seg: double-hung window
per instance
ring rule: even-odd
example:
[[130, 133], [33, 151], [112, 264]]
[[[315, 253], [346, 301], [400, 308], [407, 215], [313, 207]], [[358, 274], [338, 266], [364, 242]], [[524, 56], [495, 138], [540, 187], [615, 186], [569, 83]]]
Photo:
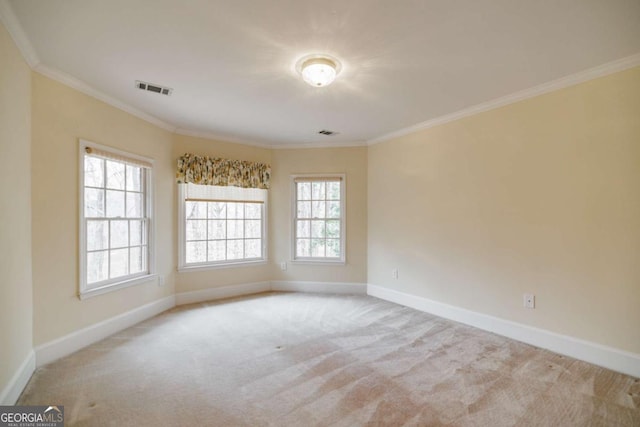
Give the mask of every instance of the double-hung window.
[[151, 239], [151, 186], [152, 160], [81, 140], [80, 145], [80, 297], [82, 298], [125, 286], [133, 285], [149, 278], [152, 274]]
[[241, 188], [229, 186], [215, 186], [187, 183], [179, 185], [180, 206], [179, 211], [180, 242], [179, 267], [184, 270], [260, 263], [266, 261], [266, 212], [267, 190], [252, 188]]
[[345, 175], [328, 175], [308, 176], [292, 176], [293, 212], [293, 261], [300, 261], [345, 263]]

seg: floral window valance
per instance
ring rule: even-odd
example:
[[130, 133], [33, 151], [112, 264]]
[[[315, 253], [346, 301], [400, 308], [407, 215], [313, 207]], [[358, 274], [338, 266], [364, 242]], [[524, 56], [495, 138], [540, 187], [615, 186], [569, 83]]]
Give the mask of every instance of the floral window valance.
[[247, 161], [232, 160], [189, 154], [184, 154], [178, 161], [176, 178], [178, 183], [191, 183], [200, 185], [231, 186], [245, 188], [251, 188], [268, 189], [270, 185], [271, 166], [266, 164]]

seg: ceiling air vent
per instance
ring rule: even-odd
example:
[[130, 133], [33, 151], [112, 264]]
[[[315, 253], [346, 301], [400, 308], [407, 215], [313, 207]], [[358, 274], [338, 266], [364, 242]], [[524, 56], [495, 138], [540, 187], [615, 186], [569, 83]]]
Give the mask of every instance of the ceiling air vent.
[[328, 130], [321, 130], [317, 133], [323, 135], [330, 136], [338, 134], [338, 132], [336, 132]]
[[174, 89], [150, 83], [141, 81], [136, 81], [135, 83], [137, 88], [141, 90], [148, 91], [168, 96], [173, 92]]

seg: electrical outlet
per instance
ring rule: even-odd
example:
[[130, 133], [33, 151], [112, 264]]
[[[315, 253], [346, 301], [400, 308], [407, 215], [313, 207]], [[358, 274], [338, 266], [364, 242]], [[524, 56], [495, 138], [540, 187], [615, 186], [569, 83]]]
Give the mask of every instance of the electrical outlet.
[[524, 294], [523, 297], [523, 303], [524, 307], [530, 309], [534, 309], [535, 307], [535, 295], [533, 294]]
[[396, 268], [395, 267], [392, 271], [392, 276], [394, 279], [398, 279], [399, 275], [398, 269]]
[[157, 282], [159, 287], [161, 287], [165, 285], [165, 277], [163, 275], [159, 275], [158, 277], [158, 281]]
[[286, 271], [287, 269], [287, 262], [281, 262], [280, 265], [280, 267], [282, 271]]

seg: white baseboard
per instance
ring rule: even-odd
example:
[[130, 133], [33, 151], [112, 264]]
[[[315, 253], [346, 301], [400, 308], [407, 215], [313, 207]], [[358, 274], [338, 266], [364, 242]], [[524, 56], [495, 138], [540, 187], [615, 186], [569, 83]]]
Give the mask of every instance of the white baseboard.
[[541, 329], [457, 307], [435, 301], [429, 299], [400, 292], [376, 285], [368, 284], [367, 289], [368, 295], [409, 307], [485, 330], [519, 341], [523, 342], [596, 365], [629, 375], [640, 378], [640, 355], [611, 347]]
[[0, 393], [0, 405], [15, 405], [15, 404], [23, 390], [27, 384], [36, 368], [36, 356], [33, 350], [31, 350], [25, 359], [18, 368], [8, 383]]
[[129, 327], [174, 307], [176, 298], [172, 295], [142, 306], [132, 310], [82, 329], [62, 337], [39, 346], [35, 348], [37, 366], [39, 367], [65, 356]]
[[210, 288], [202, 290], [178, 293], [176, 295], [176, 305], [182, 305], [208, 301], [234, 297], [270, 291], [271, 289], [270, 282], [267, 281], [261, 282], [233, 285], [215, 288]]
[[367, 285], [362, 283], [320, 282], [296, 281], [270, 281], [226, 286], [217, 288], [211, 288], [198, 291], [185, 292], [176, 294], [176, 305], [182, 305], [215, 300], [240, 296], [272, 291], [297, 292], [331, 293], [340, 294], [360, 294], [365, 295], [367, 291]]
[[299, 282], [266, 282], [260, 282], [234, 285], [176, 294], [151, 303], [82, 329], [39, 346], [35, 348], [35, 360], [38, 367], [46, 364], [72, 353], [124, 329], [156, 315], [175, 306], [265, 292], [273, 290], [282, 291], [366, 294], [366, 285], [358, 283]]
[[296, 292], [330, 293], [339, 294], [357, 294], [366, 295], [367, 291], [367, 285], [363, 283], [328, 282], [297, 281], [271, 281], [271, 290], [275, 291]]

